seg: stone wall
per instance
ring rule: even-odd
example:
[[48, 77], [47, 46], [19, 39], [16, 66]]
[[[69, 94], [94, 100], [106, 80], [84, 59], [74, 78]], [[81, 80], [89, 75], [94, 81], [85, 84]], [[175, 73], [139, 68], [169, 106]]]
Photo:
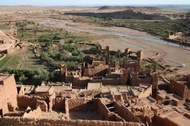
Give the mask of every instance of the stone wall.
[[39, 119], [35, 119], [19, 118], [1, 118], [0, 120], [1, 124], [0, 122], [1, 125], [6, 125], [23, 126], [144, 126], [143, 124], [131, 122], [121, 122], [105, 121], [89, 120], [59, 120]]

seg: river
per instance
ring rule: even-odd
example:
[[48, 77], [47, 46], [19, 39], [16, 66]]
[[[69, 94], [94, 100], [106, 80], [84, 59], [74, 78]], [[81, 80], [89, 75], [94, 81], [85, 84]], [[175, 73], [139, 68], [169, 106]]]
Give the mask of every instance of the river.
[[[115, 32], [104, 30], [91, 30], [92, 32], [97, 33], [102, 33], [108, 35], [122, 36], [130, 38], [136, 38], [140, 40], [143, 40], [156, 43], [172, 46], [185, 49], [188, 50], [190, 50], [190, 47], [186, 46], [182, 46], [182, 45], [166, 41], [163, 40], [154, 36], [149, 35], [149, 36], [132, 35], [120, 33], [119, 32]], [[58, 20], [54, 19], [47, 19], [44, 23], [45, 26], [48, 26], [49, 21], [51, 25], [57, 25], [61, 28], [72, 29], [78, 31], [85, 31], [87, 30], [78, 27], [62, 23]]]

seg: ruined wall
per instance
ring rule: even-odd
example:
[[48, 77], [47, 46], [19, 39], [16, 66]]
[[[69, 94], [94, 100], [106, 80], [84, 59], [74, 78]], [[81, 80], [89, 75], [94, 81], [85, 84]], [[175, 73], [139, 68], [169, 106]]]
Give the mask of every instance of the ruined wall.
[[39, 119], [35, 119], [19, 118], [1, 118], [0, 121], [2, 125], [6, 125], [23, 126], [59, 126], [57, 125], [62, 126], [144, 126], [143, 124], [131, 122], [121, 122], [105, 121], [89, 120], [61, 120]]
[[156, 75], [151, 75], [147, 76], [143, 75], [139, 75], [138, 73], [134, 73], [130, 76], [132, 76], [131, 79], [131, 86], [140, 86], [138, 85], [142, 83], [143, 84], [153, 84], [153, 88], [157, 88], [158, 82], [158, 76]]
[[39, 107], [40, 107], [41, 110], [45, 112], [48, 112], [48, 106], [46, 102], [42, 100], [37, 100], [36, 103], [36, 108]]
[[17, 98], [18, 104], [18, 108], [25, 109], [29, 106], [30, 107], [33, 109], [36, 109], [36, 104], [37, 100], [34, 98], [28, 96], [22, 95], [18, 95]]
[[106, 106], [102, 103], [100, 99], [96, 99], [96, 103], [97, 109], [99, 113], [99, 114], [103, 120], [114, 121], [118, 121], [125, 122], [125, 120], [121, 117], [115, 113], [114, 112], [110, 112]]
[[[132, 62], [124, 61], [124, 68], [132, 68], [135, 72], [139, 72], [141, 70], [141, 66], [140, 62], [135, 61], [137, 62]], [[125, 58], [125, 60], [126, 60], [126, 59]]]
[[54, 98], [56, 99], [52, 99], [52, 109], [54, 110], [65, 111], [65, 98]]
[[178, 82], [174, 80], [170, 80], [169, 89], [170, 92], [175, 94], [181, 97], [182, 98], [184, 98], [185, 86], [184, 84], [178, 83]]
[[33, 110], [28, 110], [29, 112], [26, 111], [22, 117], [25, 118], [41, 118], [41, 112], [42, 112], [40, 108], [41, 107], [37, 107], [37, 109]]
[[138, 98], [145, 98], [151, 95], [152, 93], [152, 86], [148, 87], [144, 92], [143, 90], [138, 96]]
[[126, 120], [124, 121], [131, 122], [139, 122], [140, 121], [132, 112], [128, 110], [129, 109], [122, 105], [121, 106], [116, 102], [114, 102], [114, 105], [118, 111], [117, 114], [123, 118], [124, 119]]
[[19, 95], [17, 96], [18, 108], [25, 109], [29, 106], [30, 108], [35, 109], [39, 106], [43, 112], [44, 111], [47, 112], [48, 110], [48, 106], [46, 102], [42, 100], [37, 99], [37, 98], [24, 95]]

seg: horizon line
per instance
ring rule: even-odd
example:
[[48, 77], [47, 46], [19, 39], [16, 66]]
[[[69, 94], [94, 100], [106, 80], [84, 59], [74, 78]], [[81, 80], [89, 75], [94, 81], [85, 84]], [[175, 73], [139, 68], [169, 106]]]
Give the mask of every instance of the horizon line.
[[11, 6], [9, 7], [14, 6], [31, 6], [46, 7], [56, 7], [57, 6], [62, 7], [66, 6], [64, 7], [73, 7], [71, 6], [78, 7], [76, 6], [81, 7], [89, 7], [87, 6], [91, 7], [94, 6], [92, 7], [96, 6], [94, 7], [99, 6], [175, 6], [179, 5], [184, 6], [190, 6], [190, 4], [131, 4], [125, 5], [115, 4], [117, 5], [109, 4], [94, 4], [80, 5], [34, 5], [36, 4], [32, 5], [23, 4], [17, 5], [1, 5], [0, 3], [0, 6]]

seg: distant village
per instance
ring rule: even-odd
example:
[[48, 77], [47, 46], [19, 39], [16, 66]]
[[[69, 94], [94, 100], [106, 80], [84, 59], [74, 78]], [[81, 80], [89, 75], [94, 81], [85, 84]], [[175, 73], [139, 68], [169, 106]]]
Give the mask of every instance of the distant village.
[[[96, 53], [100, 53], [103, 49], [105, 52], [104, 60], [98, 60], [91, 56], [85, 56], [81, 65], [74, 71], [68, 70], [66, 64], [61, 64], [59, 72], [58, 70], [62, 82], [52, 83], [54, 82], [42, 82], [40, 86], [28, 85], [16, 85], [15, 79], [13, 74], [0, 74], [0, 125], [4, 126], [8, 126], [12, 125], [17, 126], [97, 126], [95, 125], [104, 126], [170, 126], [188, 126], [190, 122], [190, 114], [189, 110], [190, 102], [190, 75], [185, 75], [168, 80], [162, 75], [149, 69], [142, 70], [143, 55], [143, 51], [133, 51], [126, 47], [125, 52], [121, 52], [121, 56], [123, 59], [122, 67], [117, 59], [113, 64], [110, 60], [110, 55], [116, 54], [116, 51], [110, 50], [108, 45], [105, 49], [100, 45], [96, 47]], [[16, 47], [22, 48], [14, 38], [10, 38], [1, 31], [0, 35], [5, 36], [3, 40], [0, 40], [0, 51], [4, 54], [8, 54], [12, 53]]]

